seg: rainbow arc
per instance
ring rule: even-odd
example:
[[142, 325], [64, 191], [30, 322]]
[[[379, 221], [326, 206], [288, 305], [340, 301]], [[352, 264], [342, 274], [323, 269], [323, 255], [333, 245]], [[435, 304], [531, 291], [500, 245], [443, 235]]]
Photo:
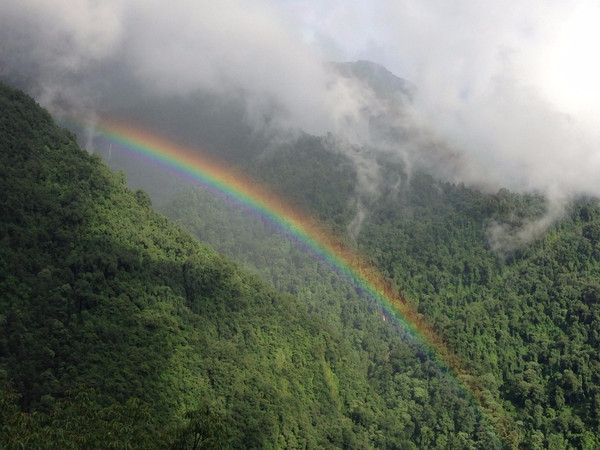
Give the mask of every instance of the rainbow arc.
[[402, 327], [415, 339], [419, 341], [429, 355], [436, 359], [444, 371], [449, 372], [479, 405], [486, 418], [495, 425], [499, 434], [510, 442], [514, 434], [511, 422], [498, 401], [472, 376], [457, 356], [445, 343], [443, 339], [414, 307], [406, 301], [399, 291], [393, 288], [377, 270], [308, 215], [271, 191], [211, 158], [202, 155], [201, 149], [192, 149], [161, 138], [140, 127], [120, 122], [105, 120], [97, 127], [103, 138], [112, 145], [113, 152], [117, 147], [168, 169], [212, 191], [225, 196], [245, 209], [260, 216], [273, 225], [289, 238], [308, 250], [320, 260], [326, 263], [347, 280], [360, 292], [378, 305], [388, 317], [393, 317], [397, 324]]

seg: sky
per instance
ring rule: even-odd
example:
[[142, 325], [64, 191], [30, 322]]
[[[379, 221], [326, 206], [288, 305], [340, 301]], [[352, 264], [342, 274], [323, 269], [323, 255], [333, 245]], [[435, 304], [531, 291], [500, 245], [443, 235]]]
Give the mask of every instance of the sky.
[[[334, 132], [357, 144], [364, 138], [361, 111], [374, 100], [368, 92], [347, 81], [333, 78], [322, 63], [329, 61], [369, 60], [383, 65], [395, 74], [412, 82], [419, 89], [409, 115], [404, 117], [430, 142], [439, 142], [461, 154], [465, 163], [453, 168], [455, 179], [471, 184], [542, 192], [554, 199], [568, 199], [580, 195], [600, 195], [600, 183], [596, 182], [600, 169], [600, 57], [600, 2], [587, 0], [506, 0], [502, 2], [487, 0], [226, 0], [218, 2], [203, 0], [5, 0], [0, 3], [0, 76], [17, 71], [31, 80], [37, 100], [52, 109], [70, 106], [93, 109], [103, 97], [119, 97], [119, 89], [134, 85], [148, 95], [186, 95], [199, 89], [217, 93], [244, 92], [256, 117], [275, 103], [281, 108], [281, 124], [317, 134]], [[397, 152], [408, 154], [399, 142]], [[419, 147], [412, 144], [413, 157]]]

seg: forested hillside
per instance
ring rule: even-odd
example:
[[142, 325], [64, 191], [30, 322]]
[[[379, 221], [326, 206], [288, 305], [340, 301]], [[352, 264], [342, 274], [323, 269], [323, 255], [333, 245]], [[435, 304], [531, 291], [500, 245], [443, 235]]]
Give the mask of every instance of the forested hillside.
[[[291, 447], [330, 448], [406, 447], [437, 442], [475, 442], [480, 421], [476, 407], [432, 365], [422, 365], [405, 344], [407, 366], [400, 364], [393, 371], [408, 377], [401, 396], [382, 397], [365, 376], [375, 368], [356, 353], [336, 324], [325, 321], [295, 297], [280, 294], [192, 238], [151, 209], [151, 199], [142, 191], [128, 191], [123, 173], [114, 174], [97, 158], [79, 149], [72, 134], [55, 126], [51, 117], [23, 93], [0, 86], [0, 211], [0, 312], [1, 446], [7, 448], [108, 448], [196, 447], [273, 448]], [[386, 367], [385, 348], [377, 350], [381, 371]], [[429, 405], [429, 392], [436, 392], [440, 399]], [[370, 333], [365, 327], [365, 349]], [[431, 427], [444, 427], [437, 435]]]
[[[584, 199], [570, 206], [565, 216], [539, 239], [516, 248], [510, 242], [512, 232], [544, 216], [547, 206], [543, 197], [501, 190], [491, 195], [440, 181], [417, 171], [408, 176], [402, 164], [386, 164], [389, 181], [401, 179], [400, 189], [384, 191], [371, 205], [358, 238], [359, 250], [415, 305], [465, 363], [471, 375], [507, 414], [502, 420], [511, 431], [503, 445], [527, 448], [595, 448], [599, 446], [600, 401], [599, 306], [600, 257], [598, 235], [600, 208], [595, 200]], [[404, 350], [407, 344], [396, 341], [383, 323], [362, 309], [365, 305], [331, 277], [320, 273], [318, 265], [259, 223], [194, 189], [182, 192], [164, 211], [199, 237], [248, 267], [282, 290], [292, 292], [338, 328], [364, 360], [369, 360], [368, 382], [387, 402], [388, 411], [403, 414], [388, 402], [394, 397], [404, 406], [411, 402], [401, 391], [409, 384], [413, 393], [423, 392], [438, 409], [437, 419], [442, 420], [434, 384], [430, 379], [423, 391], [418, 391], [419, 381], [429, 378], [417, 369], [402, 373], [411, 363]], [[322, 217], [331, 219], [333, 228], [343, 229], [352, 216], [352, 191], [329, 188], [354, 177], [351, 165], [332, 165], [336, 157], [315, 158], [313, 152], [323, 145], [322, 141], [303, 139], [279, 153], [264, 158], [250, 169], [281, 191], [289, 190], [298, 203]], [[494, 227], [506, 232], [504, 250], [491, 240]], [[422, 440], [423, 428], [413, 435], [418, 446], [435, 447], [434, 440]], [[444, 446], [439, 423], [430, 429], [440, 448]], [[321, 191], [315, 179], [320, 173], [332, 174]], [[471, 441], [458, 447], [482, 444]]]
[[600, 222], [600, 211], [596, 201], [582, 201], [573, 205], [567, 215], [541, 238], [506, 255], [490, 251], [490, 223], [505, 225], [505, 229], [516, 228], [540, 216], [545, 207], [541, 198], [501, 191], [494, 195], [482, 195], [459, 186], [438, 183], [423, 175], [410, 189], [413, 195], [384, 202], [365, 227], [361, 237], [362, 248], [387, 275], [405, 290], [458, 354], [469, 363], [473, 374], [493, 386], [520, 427], [520, 441], [531, 448], [598, 448], [600, 408], [599, 304], [600, 256], [596, 231]]

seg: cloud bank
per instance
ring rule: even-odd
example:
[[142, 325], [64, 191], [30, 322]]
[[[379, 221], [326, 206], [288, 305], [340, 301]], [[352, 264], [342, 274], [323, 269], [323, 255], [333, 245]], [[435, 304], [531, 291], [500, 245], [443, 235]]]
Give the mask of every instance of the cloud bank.
[[[590, 0], [544, 0], [496, 2], [488, 0], [461, 0], [450, 4], [442, 0], [352, 1], [330, 0], [226, 0], [217, 3], [204, 0], [107, 0], [100, 2], [93, 0], [6, 0], [0, 3], [0, 76], [17, 72], [26, 75], [36, 96], [43, 104], [56, 109], [73, 105], [88, 109], [125, 99], [132, 90], [144, 95], [186, 95], [200, 89], [220, 94], [241, 93], [247, 97], [249, 116], [259, 124], [266, 111], [278, 110], [277, 123], [319, 135], [334, 132], [350, 147], [358, 145], [379, 146], [414, 164], [421, 161], [446, 171], [446, 177], [476, 185], [541, 191], [553, 199], [568, 199], [581, 194], [600, 195], [600, 183], [595, 182], [600, 169], [600, 82], [600, 64], [594, 62], [600, 46], [600, 31], [595, 31], [600, 7]], [[419, 91], [411, 110], [395, 116], [397, 129], [404, 130], [404, 141], [382, 140], [368, 129], [365, 118], [376, 116], [386, 107], [365, 87], [347, 78], [333, 76], [325, 61], [367, 59], [379, 62], [416, 85]], [[360, 162], [370, 173], [376, 173], [362, 155]], [[452, 161], [435, 162], [443, 154]]]
[[294, 2], [312, 41], [325, 43], [332, 52], [346, 58], [375, 56], [390, 69], [415, 83], [419, 89], [417, 109], [423, 126], [452, 146], [469, 156], [470, 170], [461, 170], [460, 177], [475, 184], [491, 180], [514, 189], [539, 190], [554, 198], [585, 194], [599, 195], [600, 187], [595, 181], [600, 168], [600, 133], [600, 65], [595, 57], [600, 49], [600, 32], [597, 25], [600, 19], [600, 4], [588, 0], [504, 2], [462, 0], [450, 3], [440, 0], [383, 2], [327, 0], [323, 2], [304, 1]]
[[274, 107], [280, 107], [280, 121], [314, 134], [325, 134], [343, 124], [345, 116], [358, 109], [356, 97], [347, 94], [351, 87], [331, 77], [318, 50], [304, 43], [298, 35], [291, 16], [271, 1], [246, 2], [239, 0], [225, 0], [221, 2], [179, 0], [168, 2], [153, 0], [104, 1], [82, 0], [60, 0], [51, 4], [42, 0], [9, 0], [0, 4], [0, 59], [6, 71], [13, 68], [28, 75], [35, 84], [36, 92], [42, 102], [52, 108], [67, 103], [108, 101], [92, 97], [109, 96], [126, 88], [142, 90], [143, 95], [185, 95], [200, 90], [219, 94], [242, 93], [250, 100], [249, 107], [257, 116]]

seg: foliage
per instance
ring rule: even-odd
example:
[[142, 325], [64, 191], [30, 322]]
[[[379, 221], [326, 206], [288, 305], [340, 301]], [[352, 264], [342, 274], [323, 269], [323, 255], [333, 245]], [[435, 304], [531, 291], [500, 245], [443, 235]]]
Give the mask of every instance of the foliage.
[[494, 395], [512, 415], [511, 420], [521, 446], [533, 448], [565, 447], [592, 448], [598, 447], [598, 417], [596, 400], [600, 389], [597, 322], [599, 262], [592, 231], [600, 217], [600, 209], [595, 201], [582, 201], [574, 204], [569, 214], [539, 239], [522, 246], [519, 250], [494, 253], [488, 241], [491, 223], [506, 224], [505, 230], [515, 230], [542, 217], [545, 209], [543, 198], [501, 190], [495, 195], [486, 195], [458, 186], [437, 182], [422, 174], [416, 174], [406, 196], [384, 199], [364, 227], [360, 240], [362, 251], [418, 304], [419, 309], [467, 364], [472, 375], [484, 379]]
[[[465, 187], [439, 181], [419, 171], [407, 176], [402, 165], [387, 163], [385, 177], [403, 182], [398, 190], [385, 192], [372, 204], [358, 239], [358, 248], [421, 312], [468, 368], [471, 378], [486, 389], [486, 404], [498, 406], [507, 415], [494, 418], [496, 427], [481, 421], [477, 408], [458, 405], [456, 389], [437, 374], [434, 361], [424, 362], [417, 345], [408, 343], [389, 321], [382, 323], [379, 310], [361, 298], [331, 272], [262, 224], [198, 190], [184, 190], [163, 210], [201, 239], [236, 260], [277, 287], [295, 295], [342, 333], [361, 362], [361, 373], [376, 396], [354, 404], [350, 417], [357, 422], [374, 424], [383, 436], [373, 440], [374, 446], [400, 446], [399, 442], [411, 442], [420, 447], [487, 448], [503, 445], [531, 448], [594, 448], [599, 446], [598, 398], [600, 360], [598, 356], [598, 327], [600, 212], [597, 202], [583, 199], [573, 205], [568, 215], [541, 237], [515, 250], [510, 241], [512, 233], [543, 217], [547, 208], [541, 196], [512, 193], [504, 189], [495, 194], [485, 194]], [[294, 155], [317, 167], [309, 169], [299, 162], [296, 174], [278, 177], [270, 164], [278, 159], [266, 158], [252, 169], [278, 187], [285, 186], [309, 210], [319, 210], [322, 217], [339, 220], [338, 229], [349, 222], [317, 198], [329, 194], [331, 183], [319, 190], [316, 182], [305, 187], [294, 181], [322, 171], [317, 160], [300, 151]], [[490, 230], [499, 225], [506, 234], [507, 249], [492, 245]], [[284, 150], [279, 160], [288, 161]]]
[[8, 447], [35, 446], [70, 448], [187, 446], [219, 443], [226, 447], [245, 448], [368, 446], [370, 430], [348, 418], [349, 403], [370, 394], [355, 376], [358, 365], [339, 332], [311, 313], [294, 297], [281, 294], [195, 240], [151, 208], [147, 194], [126, 189], [124, 173], [112, 173], [98, 158], [79, 149], [72, 134], [55, 126], [50, 116], [22, 93], [0, 85], [0, 325], [0, 376], [10, 384], [2, 392], [3, 420], [0, 441]]
[[104, 407], [100, 406], [95, 392], [91, 390], [81, 389], [76, 392], [66, 392], [67, 396], [55, 402], [49, 410], [44, 412], [22, 413], [18, 405], [19, 396], [5, 383], [0, 390], [0, 404], [2, 408], [1, 422], [3, 426], [0, 435], [0, 446], [7, 449], [69, 449], [148, 448], [154, 446], [147, 424], [150, 422], [149, 411], [145, 408], [141, 407], [136, 399], [130, 399], [124, 404], [117, 403]]
[[[199, 189], [189, 189], [181, 192], [164, 210], [167, 215], [177, 219], [180, 224], [220, 251], [235, 259], [279, 289], [296, 295], [312, 313], [318, 315], [343, 335], [358, 371], [353, 375], [365, 393], [350, 401], [345, 412], [355, 424], [369, 429], [370, 446], [377, 448], [411, 448], [409, 443], [428, 448], [444, 448], [452, 443], [468, 443], [481, 448], [494, 448], [501, 445], [495, 431], [449, 374], [443, 373], [435, 359], [427, 355], [420, 342], [411, 337], [391, 319], [383, 315], [379, 308], [356, 292], [348, 282], [337, 275], [326, 265], [322, 264], [267, 226], [259, 219], [251, 216]], [[488, 441], [482, 438], [483, 433], [477, 429], [486, 430], [490, 435]]]

